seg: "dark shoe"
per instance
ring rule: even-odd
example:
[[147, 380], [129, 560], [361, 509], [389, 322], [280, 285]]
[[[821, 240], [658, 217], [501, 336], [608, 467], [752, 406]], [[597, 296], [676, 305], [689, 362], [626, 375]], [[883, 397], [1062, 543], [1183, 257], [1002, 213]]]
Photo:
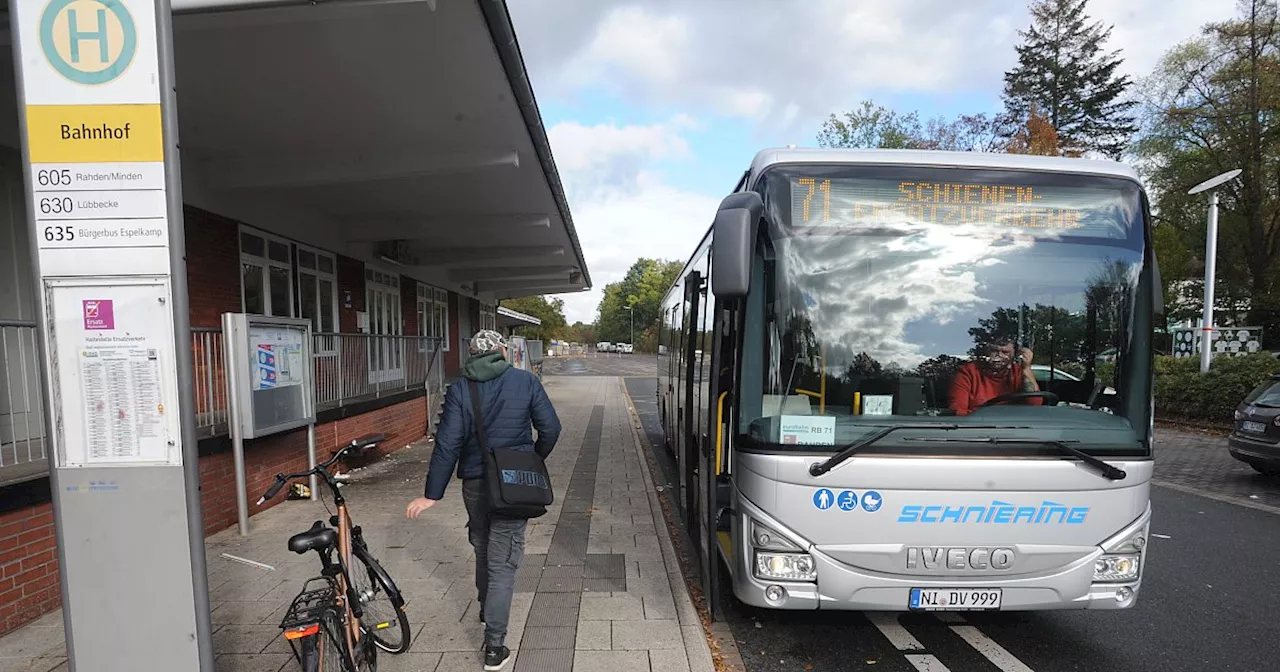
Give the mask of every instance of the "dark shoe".
[[482, 607], [479, 611], [479, 621], [482, 623], [486, 623], [483, 609]]
[[511, 656], [511, 652], [507, 647], [503, 646], [494, 647], [486, 645], [485, 652], [484, 670], [487, 672], [497, 672], [504, 669]]

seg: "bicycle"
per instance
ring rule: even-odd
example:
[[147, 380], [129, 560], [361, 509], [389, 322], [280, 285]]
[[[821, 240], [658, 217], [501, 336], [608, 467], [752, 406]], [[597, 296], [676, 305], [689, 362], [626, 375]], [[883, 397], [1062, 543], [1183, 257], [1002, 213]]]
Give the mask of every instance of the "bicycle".
[[[289, 606], [280, 626], [304, 672], [336, 671], [345, 672], [376, 672], [378, 649], [399, 655], [408, 650], [410, 642], [409, 625], [404, 610], [405, 601], [394, 582], [369, 551], [360, 527], [352, 524], [345, 500], [329, 467], [352, 451], [373, 446], [376, 442], [356, 440], [335, 453], [328, 461], [304, 472], [277, 475], [273, 486], [257, 501], [259, 505], [275, 496], [289, 481], [316, 475], [329, 487], [337, 512], [329, 518], [330, 527], [317, 520], [307, 531], [293, 535], [287, 542], [289, 550], [301, 555], [314, 550], [321, 559], [321, 575], [308, 580]], [[392, 612], [388, 619], [376, 609], [380, 593], [386, 597]], [[353, 556], [363, 567], [364, 571], [349, 572]], [[330, 667], [330, 660], [335, 657], [339, 664]]]

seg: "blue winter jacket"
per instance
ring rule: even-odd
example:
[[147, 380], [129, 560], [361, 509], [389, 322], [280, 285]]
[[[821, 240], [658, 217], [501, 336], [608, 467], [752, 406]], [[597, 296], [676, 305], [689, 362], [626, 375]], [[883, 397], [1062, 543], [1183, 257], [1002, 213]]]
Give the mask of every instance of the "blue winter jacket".
[[[462, 479], [483, 478], [483, 459], [474, 429], [473, 406], [469, 385], [478, 385], [487, 440], [489, 447], [533, 451], [545, 459], [552, 451], [561, 433], [561, 426], [553, 406], [540, 381], [533, 373], [511, 367], [499, 353], [487, 353], [470, 358], [464, 366], [464, 378], [451, 385], [446, 393], [426, 482], [425, 497], [434, 500], [442, 499], [455, 465], [457, 477]], [[533, 436], [534, 426], [537, 430], [536, 442]]]

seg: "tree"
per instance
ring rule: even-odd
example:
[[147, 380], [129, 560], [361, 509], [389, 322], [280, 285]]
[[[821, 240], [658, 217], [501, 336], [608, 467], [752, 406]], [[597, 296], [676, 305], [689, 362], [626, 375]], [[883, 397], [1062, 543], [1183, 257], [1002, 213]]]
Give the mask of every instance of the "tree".
[[[1280, 119], [1274, 112], [1280, 108], [1280, 21], [1275, 0], [1240, 0], [1240, 16], [1228, 21], [1206, 25], [1201, 35], [1168, 51], [1154, 74], [1144, 84], [1147, 131], [1138, 146], [1149, 188], [1154, 195], [1157, 231], [1166, 226], [1173, 231], [1160, 233], [1158, 253], [1168, 249], [1204, 250], [1205, 233], [1205, 195], [1187, 196], [1187, 189], [1206, 178], [1237, 167], [1244, 171], [1238, 179], [1220, 187], [1218, 274], [1217, 292], [1227, 304], [1248, 304], [1248, 322], [1265, 327], [1266, 348], [1280, 344], [1280, 190]], [[1168, 283], [1191, 278], [1203, 268], [1203, 256], [1196, 259], [1187, 254], [1180, 268], [1166, 270], [1165, 259], [1160, 257], [1162, 276]]]
[[998, 151], [1002, 145], [996, 120], [984, 114], [960, 115], [953, 121], [938, 117], [922, 123], [917, 112], [902, 114], [867, 100], [858, 107], [839, 116], [832, 114], [824, 123], [817, 139], [820, 147], [901, 149], [923, 149], [965, 151]]
[[1033, 107], [1029, 112], [1023, 123], [1017, 126], [1006, 146], [1006, 152], [1013, 154], [1024, 154], [1056, 156], [1063, 152], [1059, 145], [1058, 133], [1050, 121]]
[[[661, 313], [661, 300], [678, 277], [683, 266], [680, 262], [642, 258], [634, 263], [621, 281], [606, 285], [599, 309], [596, 325], [598, 338], [611, 342], [630, 342], [633, 325], [638, 349], [646, 351], [656, 350], [658, 320]], [[628, 306], [632, 308], [634, 315], [627, 311]]]
[[1018, 66], [1005, 74], [1004, 101], [1007, 119], [1015, 127], [1025, 127], [1037, 108], [1056, 131], [1060, 149], [1076, 152], [1092, 150], [1117, 159], [1138, 128], [1130, 111], [1138, 102], [1124, 98], [1131, 83], [1129, 77], [1115, 74], [1122, 61], [1118, 51], [1107, 53], [1102, 50], [1112, 30], [1098, 22], [1090, 23], [1085, 10], [1088, 0], [1036, 0], [1030, 7], [1033, 23], [1027, 30], [1018, 32], [1024, 42], [1017, 46]]
[[567, 321], [563, 314], [564, 300], [557, 298], [549, 299], [543, 296], [529, 296], [502, 300], [501, 305], [515, 311], [541, 319], [541, 325], [518, 326], [515, 331], [520, 335], [532, 340], [541, 340], [545, 342], [562, 337], [567, 331]]

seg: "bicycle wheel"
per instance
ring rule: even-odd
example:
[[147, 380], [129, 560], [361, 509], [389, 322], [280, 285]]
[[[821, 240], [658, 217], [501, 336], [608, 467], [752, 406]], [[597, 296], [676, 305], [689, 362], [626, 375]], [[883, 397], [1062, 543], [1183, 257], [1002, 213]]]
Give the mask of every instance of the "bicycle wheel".
[[[314, 635], [301, 642], [301, 660], [303, 672], [358, 672], [352, 667], [341, 622], [335, 613], [329, 611], [321, 617], [320, 631]], [[375, 672], [371, 668], [368, 672]]]
[[349, 573], [356, 594], [360, 602], [363, 614], [360, 619], [361, 630], [373, 640], [377, 647], [391, 654], [401, 654], [408, 650], [410, 643], [410, 627], [403, 606], [404, 600], [391, 578], [372, 555], [362, 539], [352, 545], [353, 555], [357, 561]]

